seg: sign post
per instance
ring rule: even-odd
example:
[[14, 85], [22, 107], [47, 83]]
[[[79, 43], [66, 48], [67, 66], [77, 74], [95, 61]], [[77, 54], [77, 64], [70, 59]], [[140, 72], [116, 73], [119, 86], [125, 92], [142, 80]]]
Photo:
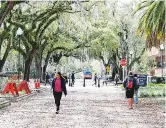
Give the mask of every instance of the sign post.
[[123, 82], [124, 80], [124, 69], [127, 63], [126, 59], [121, 59], [120, 64], [122, 66], [123, 70]]
[[124, 73], [125, 75], [124, 71], [125, 67], [123, 66], [122, 65], [123, 71], [123, 80], [121, 81], [124, 81]]

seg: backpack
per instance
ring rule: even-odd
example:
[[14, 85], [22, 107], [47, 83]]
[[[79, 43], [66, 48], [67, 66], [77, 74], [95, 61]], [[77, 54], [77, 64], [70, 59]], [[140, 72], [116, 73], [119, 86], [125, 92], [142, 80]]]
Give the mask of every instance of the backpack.
[[130, 78], [129, 76], [127, 84], [127, 89], [132, 89], [134, 87], [133, 84], [133, 78]]

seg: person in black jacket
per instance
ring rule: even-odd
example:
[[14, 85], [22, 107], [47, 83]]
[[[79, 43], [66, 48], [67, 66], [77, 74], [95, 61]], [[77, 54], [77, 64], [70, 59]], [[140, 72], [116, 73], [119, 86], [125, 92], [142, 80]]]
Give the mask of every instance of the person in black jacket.
[[132, 107], [134, 100], [133, 99], [135, 87], [137, 84], [137, 82], [135, 78], [134, 77], [132, 72], [130, 72], [129, 75], [125, 80], [123, 84], [125, 89], [126, 89], [126, 97], [128, 100], [128, 105], [129, 109], [133, 109], [133, 105]]
[[51, 77], [47, 71], [46, 76], [45, 85], [45, 87], [47, 83], [51, 84], [50, 83], [49, 81]]
[[74, 86], [75, 80], [75, 75], [74, 70], [71, 75], [72, 82], [71, 86]]
[[134, 74], [134, 78], [136, 79], [137, 83], [137, 85], [135, 87], [135, 104], [138, 104], [138, 94], [139, 84], [139, 80], [137, 74]]
[[65, 80], [66, 81], [66, 85], [68, 83], [68, 79], [66, 74], [64, 72], [62, 76]]
[[59, 112], [60, 106], [60, 102], [62, 95], [62, 91], [65, 95], [66, 96], [67, 95], [66, 84], [65, 86], [66, 82], [64, 78], [63, 78], [60, 72], [58, 72], [56, 73], [56, 77], [57, 78], [53, 79], [52, 84], [53, 93], [55, 101], [56, 107], [56, 114], [60, 113]]
[[97, 74], [98, 73], [95, 73], [94, 78], [95, 83], [93, 84], [92, 83], [92, 87], [94, 85], [96, 86], [97, 82], [97, 77], [98, 79]]

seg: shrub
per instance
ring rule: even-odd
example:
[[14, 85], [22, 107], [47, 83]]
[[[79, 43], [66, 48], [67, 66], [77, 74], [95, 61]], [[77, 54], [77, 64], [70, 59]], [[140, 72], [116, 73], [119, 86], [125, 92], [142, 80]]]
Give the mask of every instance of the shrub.
[[[165, 92], [166, 94], [165, 90], [165, 86], [164, 88], [163, 84], [160, 86], [154, 86], [140, 87], [139, 90], [139, 97], [162, 97], [166, 95]], [[153, 83], [152, 85], [154, 85]]]
[[149, 97], [148, 93], [146, 92], [144, 92], [144, 97]]
[[120, 83], [120, 87], [123, 88], [124, 88], [122, 83], [121, 85]]
[[153, 92], [151, 93], [152, 97], [155, 97], [155, 93]]
[[158, 91], [156, 94], [156, 96], [161, 97], [162, 97], [163, 93], [162, 95], [162, 92]]
[[141, 99], [142, 98], [144, 97], [144, 93], [142, 91], [140, 94]]
[[160, 84], [150, 83], [149, 83], [148, 82], [148, 86], [157, 86], [164, 87], [166, 85], [161, 83]]
[[152, 97], [152, 92], [148, 91], [148, 97]]

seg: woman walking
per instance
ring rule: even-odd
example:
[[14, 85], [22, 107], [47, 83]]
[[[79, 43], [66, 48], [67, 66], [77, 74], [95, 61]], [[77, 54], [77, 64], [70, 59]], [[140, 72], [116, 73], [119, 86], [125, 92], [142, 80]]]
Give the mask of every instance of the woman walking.
[[56, 107], [56, 114], [60, 113], [59, 112], [60, 106], [60, 101], [62, 96], [62, 92], [64, 92], [65, 96], [67, 95], [66, 84], [65, 86], [66, 82], [64, 78], [63, 78], [60, 72], [58, 72], [56, 73], [56, 77], [57, 78], [53, 79], [52, 84], [53, 93], [55, 101]]

